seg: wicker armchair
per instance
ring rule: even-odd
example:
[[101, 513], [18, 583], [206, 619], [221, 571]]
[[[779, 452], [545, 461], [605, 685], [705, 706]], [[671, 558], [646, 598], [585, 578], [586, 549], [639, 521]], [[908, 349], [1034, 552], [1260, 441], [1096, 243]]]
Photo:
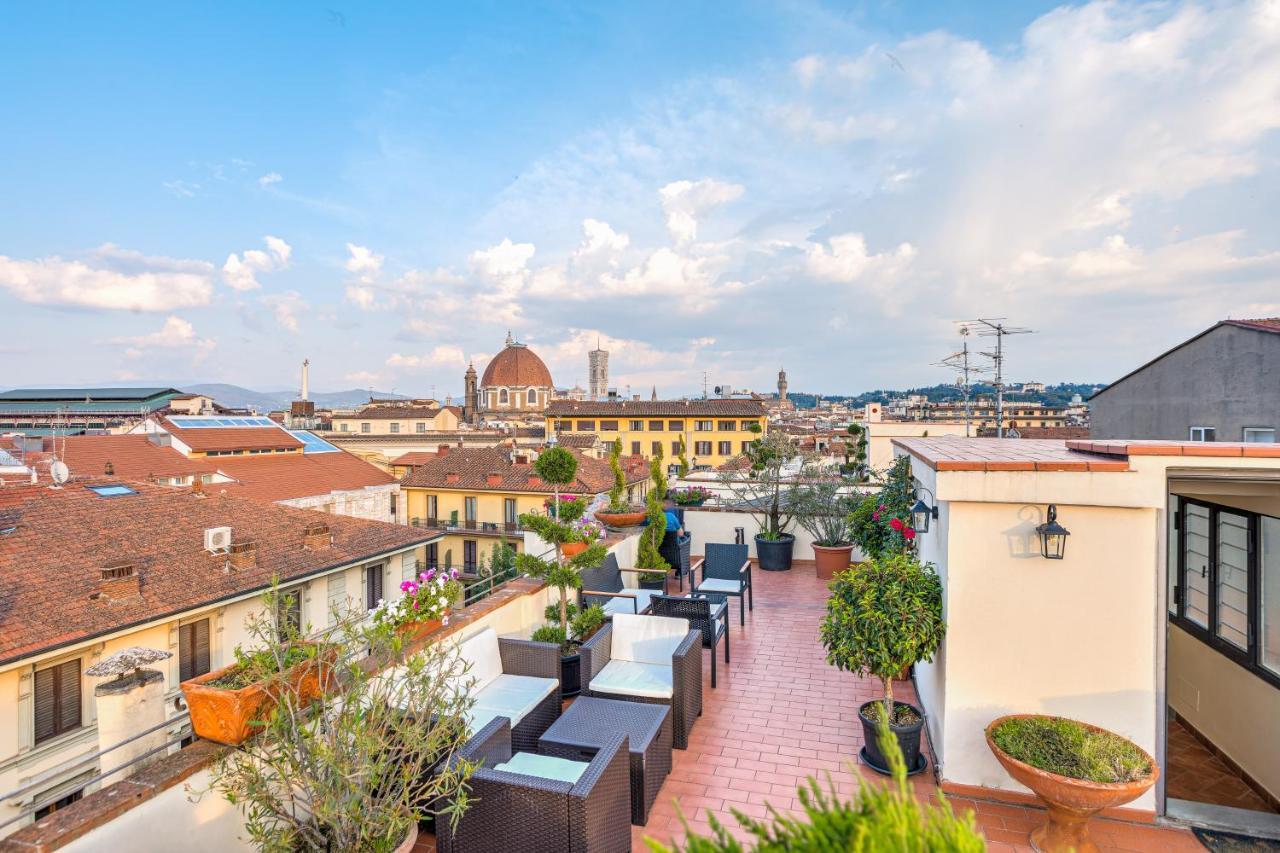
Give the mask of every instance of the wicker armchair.
[[673, 728], [673, 747], [687, 749], [689, 733], [702, 710], [702, 634], [683, 619], [625, 614], [616, 614], [612, 621], [581, 646], [583, 694], [604, 698], [668, 705], [671, 709]]
[[581, 571], [583, 586], [579, 593], [580, 600], [584, 606], [601, 605], [608, 619], [617, 613], [638, 614], [649, 611], [650, 598], [660, 590], [624, 587], [616, 555], [609, 552], [601, 566]]
[[702, 635], [702, 646], [711, 650], [710, 686], [714, 689], [717, 685], [717, 646], [723, 640], [725, 665], [730, 663], [729, 634], [727, 628], [727, 605], [724, 601], [715, 602], [703, 597], [667, 596], [654, 596], [651, 605], [653, 615], [685, 619], [691, 628], [699, 630]]
[[496, 718], [475, 734], [455, 755], [452, 761], [470, 760], [480, 765], [469, 779], [469, 806], [455, 826], [443, 815], [436, 822], [436, 842], [439, 853], [483, 853], [487, 851], [520, 851], [524, 853], [624, 853], [631, 849], [630, 761], [627, 736], [617, 733], [587, 763], [513, 751], [511, 724], [504, 718]]
[[740, 623], [745, 626], [745, 608], [753, 609], [753, 600], [751, 566], [747, 544], [725, 544], [709, 543], [705, 546], [706, 552], [705, 557], [694, 565], [695, 580], [698, 566], [702, 566], [702, 581], [693, 585], [695, 594], [708, 595], [718, 600], [726, 596], [737, 596], [739, 601]]
[[476, 701], [469, 714], [474, 732], [496, 717], [508, 718], [512, 726], [512, 739], [517, 750], [536, 751], [538, 739], [561, 713], [560, 650], [557, 644], [497, 637], [493, 628], [487, 628], [459, 644], [459, 655], [470, 665], [463, 678], [474, 682], [469, 689]]

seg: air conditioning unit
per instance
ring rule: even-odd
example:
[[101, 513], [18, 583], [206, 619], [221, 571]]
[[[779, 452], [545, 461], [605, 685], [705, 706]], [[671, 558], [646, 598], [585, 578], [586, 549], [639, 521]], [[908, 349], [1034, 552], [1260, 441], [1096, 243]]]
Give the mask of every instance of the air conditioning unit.
[[217, 554], [226, 553], [231, 545], [232, 529], [228, 526], [223, 526], [204, 529], [204, 547], [206, 551]]

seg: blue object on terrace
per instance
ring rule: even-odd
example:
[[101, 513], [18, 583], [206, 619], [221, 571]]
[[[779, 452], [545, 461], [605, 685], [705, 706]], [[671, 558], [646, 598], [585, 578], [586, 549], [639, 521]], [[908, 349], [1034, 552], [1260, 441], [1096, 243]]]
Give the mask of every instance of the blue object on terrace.
[[303, 430], [286, 430], [291, 435], [303, 443], [303, 454], [339, 452], [339, 448], [310, 432]]

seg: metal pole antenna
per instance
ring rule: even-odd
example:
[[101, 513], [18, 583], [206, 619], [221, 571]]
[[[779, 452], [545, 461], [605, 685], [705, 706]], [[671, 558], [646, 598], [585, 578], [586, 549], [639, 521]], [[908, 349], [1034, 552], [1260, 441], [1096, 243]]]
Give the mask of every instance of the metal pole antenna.
[[980, 318], [973, 321], [968, 321], [961, 324], [962, 334], [966, 334], [972, 329], [976, 329], [983, 337], [995, 337], [997, 342], [994, 351], [981, 353], [991, 359], [994, 376], [994, 387], [996, 398], [996, 421], [997, 437], [1004, 438], [1003, 388], [1003, 337], [1007, 335], [1032, 333], [1032, 329], [1005, 326], [1002, 318], [994, 318], [986, 319]]

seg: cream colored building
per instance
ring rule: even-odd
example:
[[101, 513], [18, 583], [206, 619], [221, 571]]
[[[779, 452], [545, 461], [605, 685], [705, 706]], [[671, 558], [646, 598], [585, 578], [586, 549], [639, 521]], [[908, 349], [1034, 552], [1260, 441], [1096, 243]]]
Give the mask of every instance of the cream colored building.
[[340, 434], [367, 435], [409, 436], [456, 431], [462, 414], [462, 410], [454, 406], [435, 406], [381, 402], [375, 405], [367, 406], [352, 414], [335, 415], [331, 420], [331, 431]]

